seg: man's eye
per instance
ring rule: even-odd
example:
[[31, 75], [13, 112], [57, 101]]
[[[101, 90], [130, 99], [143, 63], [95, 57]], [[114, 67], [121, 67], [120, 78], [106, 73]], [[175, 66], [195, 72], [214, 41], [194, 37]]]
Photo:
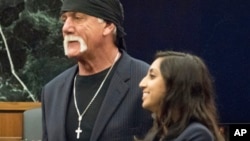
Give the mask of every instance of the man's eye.
[[60, 17], [60, 22], [63, 23], [67, 20], [66, 19], [65, 17]]
[[75, 19], [81, 19], [83, 18], [79, 16], [75, 16]]
[[84, 16], [80, 15], [75, 15], [74, 18], [78, 20], [83, 19], [84, 19]]

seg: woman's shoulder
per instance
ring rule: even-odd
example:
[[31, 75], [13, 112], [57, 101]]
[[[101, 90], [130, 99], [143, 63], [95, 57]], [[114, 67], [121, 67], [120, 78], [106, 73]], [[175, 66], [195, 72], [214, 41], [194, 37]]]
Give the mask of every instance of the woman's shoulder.
[[206, 126], [202, 124], [197, 122], [194, 122], [192, 123], [186, 127], [186, 129], [173, 141], [183, 141], [181, 140], [190, 141], [214, 141], [214, 137], [212, 133]]
[[198, 122], [193, 122], [189, 124], [184, 131], [204, 131], [211, 132], [209, 130], [205, 125]]

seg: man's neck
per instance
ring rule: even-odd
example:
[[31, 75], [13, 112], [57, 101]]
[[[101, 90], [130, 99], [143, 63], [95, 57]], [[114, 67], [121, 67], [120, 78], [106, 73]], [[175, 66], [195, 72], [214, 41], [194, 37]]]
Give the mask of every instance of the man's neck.
[[99, 55], [101, 56], [96, 55], [96, 57], [94, 59], [90, 60], [79, 61], [78, 63], [79, 71], [79, 75], [92, 75], [102, 71], [112, 66], [115, 62], [120, 57], [120, 53], [117, 48], [117, 50], [110, 53], [108, 54], [110, 55]]

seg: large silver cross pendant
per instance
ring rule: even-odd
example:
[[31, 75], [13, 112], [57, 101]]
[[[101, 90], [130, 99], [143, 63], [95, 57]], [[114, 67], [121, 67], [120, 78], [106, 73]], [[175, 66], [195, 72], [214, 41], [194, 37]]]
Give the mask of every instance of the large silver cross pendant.
[[77, 133], [77, 139], [81, 138], [80, 137], [80, 133], [82, 133], [82, 130], [80, 128], [79, 126], [77, 130], [74, 131]]

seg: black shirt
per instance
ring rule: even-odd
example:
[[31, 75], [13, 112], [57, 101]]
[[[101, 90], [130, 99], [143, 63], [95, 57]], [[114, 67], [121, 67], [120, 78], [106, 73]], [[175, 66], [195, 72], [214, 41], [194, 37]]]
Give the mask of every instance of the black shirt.
[[[89, 141], [94, 125], [95, 121], [103, 100], [104, 98], [114, 71], [113, 70], [115, 70], [115, 65], [114, 67], [95, 99], [85, 114], [82, 118], [81, 125], [80, 127], [82, 131], [80, 135], [80, 139], [77, 139], [77, 135], [76, 130], [78, 127], [78, 115], [74, 104], [73, 87], [72, 89], [72, 93], [70, 97], [66, 119], [66, 132], [67, 140], [72, 141]], [[93, 97], [104, 79], [110, 68], [107, 69], [97, 74], [96, 74], [88, 76], [81, 76], [77, 75], [76, 82], [76, 93], [77, 105], [80, 113], [81, 115]]]

